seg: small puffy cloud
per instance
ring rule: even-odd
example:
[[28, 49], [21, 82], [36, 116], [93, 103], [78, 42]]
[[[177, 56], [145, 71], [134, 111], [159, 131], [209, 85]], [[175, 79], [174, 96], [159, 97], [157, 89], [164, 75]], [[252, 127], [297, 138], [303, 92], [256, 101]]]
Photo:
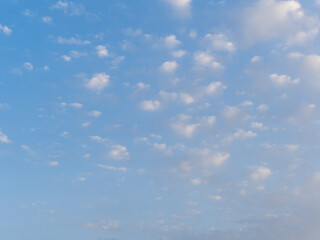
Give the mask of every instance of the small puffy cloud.
[[208, 95], [213, 95], [217, 94], [221, 92], [225, 89], [226, 89], [226, 87], [223, 83], [219, 82], [213, 82], [211, 83], [207, 86], [205, 88], [205, 93]]
[[60, 44], [77, 45], [87, 45], [91, 43], [90, 41], [84, 40], [80, 40], [78, 37], [74, 38], [76, 37], [68, 38], [58, 37], [57, 42]]
[[297, 78], [297, 79], [292, 80], [290, 76], [285, 75], [271, 74], [270, 77], [270, 79], [275, 86], [279, 87], [286, 86], [292, 84], [296, 84], [300, 82], [300, 79]]
[[192, 117], [184, 114], [181, 114], [177, 117], [172, 119], [172, 123], [171, 125], [174, 131], [188, 138], [192, 138], [196, 131], [196, 130], [201, 129], [199, 128], [206, 129], [211, 128], [214, 124], [216, 120], [217, 119], [213, 116], [207, 116], [199, 117], [193, 121]]
[[126, 147], [119, 144], [115, 144], [117, 145], [112, 145], [108, 155], [109, 155], [109, 157], [115, 160], [126, 160], [130, 158], [129, 152], [128, 152]]
[[252, 63], [256, 63], [262, 61], [262, 57], [258, 56], [255, 56], [251, 58], [250, 62]]
[[226, 35], [222, 34], [217, 34], [213, 35], [211, 34], [207, 34], [205, 37], [205, 41], [209, 42], [209, 46], [214, 50], [232, 52], [234, 52], [236, 49], [235, 45], [230, 41], [228, 39]]
[[175, 11], [179, 17], [186, 17], [190, 15], [191, 10], [191, 6], [192, 0], [162, 0], [165, 2], [169, 4]]
[[67, 103], [64, 102], [60, 104], [62, 105], [60, 106], [64, 107], [68, 106], [76, 108], [81, 108], [84, 106], [80, 103]]
[[95, 165], [100, 168], [112, 171], [126, 172], [127, 170], [127, 168], [123, 167], [117, 167], [100, 164]]
[[41, 17], [43, 18], [41, 19], [43, 23], [50, 24], [53, 22], [53, 18], [49, 16], [43, 16], [45, 17]]
[[165, 144], [154, 143], [153, 146], [155, 149], [164, 151], [167, 150], [167, 145]]
[[11, 35], [12, 31], [8, 26], [4, 25], [4, 26], [0, 24], [0, 31], [1, 31], [6, 35], [8, 36]]
[[230, 156], [230, 154], [229, 153], [221, 152], [213, 152], [212, 150], [208, 149], [198, 150], [198, 154], [202, 160], [202, 165], [205, 167], [218, 167], [225, 163]]
[[168, 61], [164, 62], [160, 67], [160, 70], [163, 72], [167, 73], [171, 73], [175, 72], [175, 71], [178, 67], [178, 63], [175, 61]]
[[90, 138], [95, 141], [99, 143], [103, 143], [107, 141], [108, 140], [99, 136], [91, 136]]
[[252, 138], [257, 136], [257, 134], [251, 131], [247, 131], [247, 132], [242, 129], [239, 129], [234, 135], [235, 138], [238, 139], [245, 139]]
[[237, 120], [236, 121], [242, 120], [242, 121], [247, 119], [248, 117], [248, 115], [244, 113], [244, 112], [240, 107], [234, 106], [225, 106], [225, 107], [222, 112], [222, 116], [228, 120], [231, 121]]
[[87, 53], [85, 52], [81, 52], [73, 50], [72, 51], [71, 50], [69, 54], [70, 56], [70, 57], [74, 58], [78, 58], [82, 57], [87, 56]]
[[180, 93], [179, 96], [182, 102], [186, 104], [191, 104], [195, 102], [195, 99], [190, 95], [186, 93]]
[[164, 43], [167, 48], [174, 48], [180, 45], [181, 43], [181, 41], [177, 40], [176, 36], [174, 35], [170, 35], [168, 36], [164, 39]]
[[202, 184], [202, 180], [198, 178], [194, 179], [192, 179], [191, 178], [190, 183], [195, 186], [198, 185]]
[[155, 111], [159, 109], [161, 104], [160, 103], [159, 101], [145, 100], [143, 101], [142, 101], [140, 105], [141, 109], [145, 110], [146, 111]]
[[97, 92], [101, 91], [106, 87], [109, 85], [110, 81], [110, 76], [105, 73], [96, 73], [98, 74], [94, 74], [92, 78], [87, 82], [86, 87], [91, 90], [93, 91], [97, 91]]
[[0, 109], [9, 109], [9, 105], [6, 103], [0, 103]]
[[191, 117], [186, 115], [181, 114], [178, 118], [174, 119], [173, 124], [172, 122], [172, 127], [175, 131], [184, 136], [190, 138], [193, 136], [196, 130], [200, 125], [199, 123], [190, 123]]
[[6, 134], [4, 134], [0, 129], [0, 142], [3, 143], [11, 143], [11, 142]]
[[59, 0], [59, 1], [55, 3], [55, 4], [50, 7], [53, 9], [65, 9], [69, 7], [69, 3], [66, 1]]
[[269, 108], [269, 106], [265, 104], [260, 104], [257, 108], [258, 111], [263, 112], [268, 110]]
[[139, 90], [145, 90], [150, 88], [150, 85], [142, 82], [138, 82], [140, 83], [136, 83], [138, 84], [136, 85]]
[[70, 137], [70, 133], [66, 131], [65, 131], [61, 133], [60, 136], [66, 138]]
[[56, 167], [59, 166], [59, 162], [57, 161], [52, 161], [48, 162], [48, 165], [52, 167]]
[[82, 122], [82, 127], [88, 127], [92, 124], [89, 122], [84, 122], [83, 124]]
[[64, 61], [69, 62], [71, 61], [71, 57], [66, 55], [62, 55], [61, 57]]
[[181, 171], [185, 173], [193, 174], [199, 172], [206, 173], [202, 176], [209, 176], [211, 171], [220, 167], [229, 159], [230, 155], [229, 153], [225, 152], [217, 152], [207, 148], [203, 148], [205, 149], [191, 149], [189, 152], [189, 160], [181, 162], [180, 167]]
[[265, 167], [258, 167], [252, 172], [251, 176], [251, 179], [256, 182], [259, 181], [267, 179], [272, 173], [272, 172], [269, 168]]
[[213, 200], [218, 201], [222, 200], [222, 197], [218, 195], [214, 196], [208, 196], [208, 200], [209, 199]]
[[23, 67], [27, 70], [32, 71], [34, 69], [33, 65], [29, 62], [25, 62], [23, 65]]
[[56, 10], [63, 10], [65, 14], [72, 16], [78, 16], [83, 14], [84, 12], [85, 14], [85, 8], [80, 4], [69, 1], [66, 1], [60, 0], [51, 6], [51, 9]]
[[100, 111], [94, 110], [88, 113], [88, 114], [93, 117], [97, 117], [96, 118], [100, 116], [102, 113]]
[[109, 52], [107, 48], [105, 46], [101, 45], [97, 46], [96, 49], [97, 53], [100, 58], [108, 57], [109, 56]]
[[175, 58], [179, 58], [183, 57], [186, 53], [186, 51], [182, 50], [179, 50], [171, 52], [171, 55]]
[[252, 122], [250, 126], [252, 127], [250, 128], [257, 129], [265, 129], [264, 125], [262, 124], [264, 123], [258, 122]]
[[215, 59], [212, 55], [207, 52], [196, 52], [194, 55], [194, 62], [197, 67], [202, 67], [209, 68], [215, 70], [223, 69], [223, 66], [217, 61]]

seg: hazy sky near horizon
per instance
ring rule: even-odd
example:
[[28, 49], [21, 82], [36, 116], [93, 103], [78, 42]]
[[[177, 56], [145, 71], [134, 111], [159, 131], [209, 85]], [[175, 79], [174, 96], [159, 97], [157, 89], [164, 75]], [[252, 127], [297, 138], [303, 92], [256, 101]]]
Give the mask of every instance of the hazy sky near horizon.
[[0, 228], [0, 239], [13, 240], [245, 240], [318, 240], [320, 236], [320, 108], [320, 0], [268, 0], [50, 0], [2, 0], [0, 10]]

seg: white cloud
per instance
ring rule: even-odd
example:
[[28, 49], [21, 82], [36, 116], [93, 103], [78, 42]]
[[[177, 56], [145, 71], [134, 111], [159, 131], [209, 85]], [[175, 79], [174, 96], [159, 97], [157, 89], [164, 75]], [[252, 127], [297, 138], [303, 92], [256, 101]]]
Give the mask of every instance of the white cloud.
[[196, 179], [191, 179], [190, 182], [191, 184], [197, 186], [195, 185], [199, 185], [202, 184], [202, 180], [198, 178]]
[[52, 167], [56, 167], [59, 166], [59, 162], [57, 161], [52, 161], [48, 162], [48, 165]]
[[109, 55], [108, 49], [104, 46], [102, 45], [100, 45], [96, 47], [96, 49], [97, 53], [100, 58], [108, 57]]
[[61, 102], [61, 106], [65, 107], [68, 106], [76, 108], [81, 108], [84, 106], [80, 103], [67, 103], [63, 102], [62, 104]]
[[45, 16], [43, 17], [42, 18], [42, 22], [46, 23], [47, 24], [51, 24], [53, 22], [53, 18], [49, 16]]
[[213, 50], [225, 51], [230, 52], [234, 52], [236, 49], [235, 45], [230, 41], [228, 39], [226, 35], [222, 34], [218, 34], [212, 35], [213, 34], [208, 34], [205, 36], [205, 40], [209, 42], [210, 46]]
[[222, 200], [222, 197], [217, 195], [215, 196], [208, 196], [208, 200], [209, 199], [213, 200], [218, 201]]
[[170, 35], [168, 36], [164, 39], [164, 43], [167, 48], [174, 48], [180, 45], [181, 43], [181, 41], [177, 40], [176, 36], [174, 35]]
[[70, 1], [66, 1], [60, 0], [59, 1], [55, 3], [55, 4], [51, 6], [51, 9], [54, 9], [63, 10], [65, 14], [72, 16], [74, 15], [78, 15], [78, 16], [83, 14], [84, 12], [85, 14], [85, 8], [80, 4], [75, 3]]
[[0, 142], [5, 143], [11, 143], [11, 142], [8, 137], [9, 136], [5, 135], [1, 130], [0, 133]]
[[178, 67], [178, 63], [175, 61], [168, 61], [164, 62], [160, 67], [160, 70], [166, 73], [171, 73], [175, 72], [175, 71]]
[[91, 42], [87, 40], [80, 40], [79, 37], [73, 38], [75, 37], [69, 38], [58, 37], [57, 42], [60, 44], [77, 45], [86, 45], [91, 44]]
[[95, 110], [88, 113], [88, 114], [93, 117], [97, 117], [96, 118], [100, 116], [102, 113], [102, 112]]
[[167, 150], [167, 145], [165, 144], [154, 143], [153, 146], [155, 149], [164, 151]]
[[312, 42], [315, 39], [319, 32], [319, 29], [317, 28], [313, 28], [313, 29], [306, 31], [300, 31], [296, 33], [292, 36], [288, 38], [287, 43], [287, 45], [291, 46], [292, 45], [304, 45], [304, 44]]
[[274, 85], [278, 87], [285, 86], [292, 84], [296, 84], [300, 82], [300, 79], [297, 79], [291, 80], [291, 77], [286, 75], [271, 74], [270, 77], [271, 80]]
[[260, 56], [256, 56], [252, 57], [250, 61], [253, 63], [256, 63], [262, 61], [262, 57]]
[[92, 229], [101, 229], [106, 231], [115, 230], [113, 229], [118, 229], [120, 226], [120, 220], [111, 220], [107, 222], [106, 221], [102, 221], [102, 222], [98, 224], [90, 223], [86, 223], [83, 225], [87, 228]]
[[35, 154], [35, 153], [29, 146], [25, 145], [21, 145], [21, 148], [25, 151], [34, 156]]
[[192, 0], [162, 0], [168, 3], [175, 11], [179, 17], [185, 17], [190, 15], [191, 9], [191, 4]]
[[179, 96], [182, 102], [186, 104], [191, 104], [195, 102], [195, 99], [190, 95], [186, 93], [180, 93]]
[[150, 85], [142, 82], [138, 82], [140, 83], [137, 83], [137, 88], [140, 90], [145, 90], [150, 88]]
[[269, 168], [265, 167], [257, 167], [253, 172], [251, 175], [251, 179], [256, 182], [259, 181], [267, 179], [272, 173], [272, 172]]
[[226, 85], [225, 87], [221, 82], [213, 82], [209, 84], [209, 85], [205, 87], [205, 91], [207, 95], [214, 95], [218, 93], [219, 93], [225, 89], [226, 89]]
[[96, 73], [98, 74], [94, 74], [92, 78], [87, 82], [86, 87], [91, 90], [96, 91], [98, 92], [103, 90], [103, 89], [109, 85], [110, 81], [110, 76], [105, 73]]
[[269, 108], [269, 106], [265, 104], [260, 104], [257, 108], [258, 111], [263, 112], [268, 110]]
[[182, 50], [179, 50], [171, 52], [171, 55], [175, 58], [179, 58], [183, 57], [186, 53], [186, 51]]
[[99, 136], [91, 136], [90, 138], [95, 141], [99, 143], [103, 143], [107, 141], [108, 140]]
[[313, 54], [307, 55], [297, 52], [293, 52], [288, 55], [289, 60], [291, 61], [293, 65], [293, 69], [297, 70], [297, 71], [304, 80], [307, 80], [307, 83], [311, 85], [313, 87], [320, 88], [320, 83], [319, 79], [320, 73], [320, 55]]
[[200, 67], [204, 67], [216, 70], [223, 69], [223, 66], [218, 61], [217, 62], [213, 56], [206, 52], [196, 52], [194, 55], [194, 61], [196, 65], [196, 66]]
[[154, 111], [159, 109], [161, 104], [160, 103], [159, 101], [145, 100], [143, 101], [142, 101], [140, 105], [143, 110], [148, 111]]
[[116, 144], [111, 146], [111, 150], [109, 152], [109, 157], [110, 157], [115, 160], [125, 160], [130, 158], [130, 154], [128, 152], [126, 147], [119, 144]]
[[211, 171], [220, 167], [229, 159], [230, 155], [229, 153], [223, 152], [217, 152], [207, 148], [203, 148], [205, 149], [191, 149], [189, 152], [189, 159], [191, 160], [184, 161], [180, 163], [180, 168], [182, 172], [192, 174], [192, 175], [196, 173], [202, 172], [202, 174], [203, 178], [207, 177], [211, 175]]
[[0, 103], [0, 109], [9, 109], [9, 105], [6, 103]]
[[74, 58], [78, 58], [82, 57], [87, 56], [87, 53], [85, 52], [81, 52], [73, 50], [72, 51], [71, 50], [69, 54], [70, 56], [70, 57]]
[[295, 0], [278, 1], [274, 0], [259, 0], [252, 6], [248, 8], [243, 12], [242, 21], [242, 29], [241, 29], [244, 39], [245, 43], [250, 45], [262, 41], [266, 41], [275, 38], [287, 38], [291, 35], [297, 32], [303, 28], [307, 28], [310, 21], [306, 18], [304, 13], [299, 2]]
[[67, 62], [70, 62], [71, 61], [71, 57], [66, 55], [64, 55], [60, 57]]
[[29, 62], [25, 62], [23, 65], [23, 66], [25, 69], [30, 71], [34, 69], [33, 65]]
[[194, 134], [196, 130], [200, 125], [199, 123], [189, 123], [189, 122], [191, 119], [191, 117], [186, 115], [181, 114], [178, 118], [173, 121], [172, 126], [173, 129], [180, 134], [185, 136], [189, 138], [191, 138]]
[[126, 172], [127, 170], [127, 168], [125, 167], [117, 167], [100, 164], [95, 165], [100, 168], [101, 168], [112, 171]]
[[245, 139], [252, 138], [257, 136], [257, 134], [251, 131], [247, 131], [247, 132], [242, 129], [238, 130], [234, 135], [234, 137], [237, 139]]
[[67, 1], [65, 1], [59, 0], [58, 2], [51, 6], [51, 8], [56, 9], [64, 9], [68, 8], [69, 4]]
[[88, 127], [92, 124], [89, 122], [84, 122], [83, 124], [82, 122], [82, 127]]
[[172, 119], [172, 123], [171, 125], [174, 130], [178, 133], [188, 138], [192, 138], [196, 131], [197, 130], [201, 128], [204, 129], [208, 129], [212, 127], [217, 119], [213, 116], [207, 116], [199, 117], [195, 120], [192, 120], [192, 117], [184, 114], [180, 114], [178, 117]]
[[250, 126], [252, 127], [250, 128], [259, 129], [265, 129], [265, 126], [264, 128], [263, 123], [259, 122], [252, 122]]
[[242, 109], [236, 106], [227, 106], [223, 109], [222, 114], [222, 116], [229, 120], [242, 120], [247, 118], [247, 117], [246, 113], [245, 115]]
[[4, 25], [4, 26], [0, 24], [0, 31], [1, 31], [6, 35], [8, 36], [11, 35], [12, 31], [8, 26]]
[[202, 162], [203, 167], [218, 167], [225, 163], [230, 156], [230, 154], [229, 153], [221, 152], [213, 152], [212, 150], [208, 149], [198, 150], [198, 155], [199, 155]]

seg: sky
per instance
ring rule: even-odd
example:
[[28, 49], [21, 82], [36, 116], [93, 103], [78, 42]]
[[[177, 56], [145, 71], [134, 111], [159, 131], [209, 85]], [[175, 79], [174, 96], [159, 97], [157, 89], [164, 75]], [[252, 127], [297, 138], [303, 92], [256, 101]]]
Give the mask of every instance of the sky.
[[11, 240], [236, 240], [318, 240], [320, 236], [320, 143], [320, 35], [320, 0], [108, 0], [44, 0], [40, 1], [14, 0], [2, 0], [0, 12], [0, 239]]

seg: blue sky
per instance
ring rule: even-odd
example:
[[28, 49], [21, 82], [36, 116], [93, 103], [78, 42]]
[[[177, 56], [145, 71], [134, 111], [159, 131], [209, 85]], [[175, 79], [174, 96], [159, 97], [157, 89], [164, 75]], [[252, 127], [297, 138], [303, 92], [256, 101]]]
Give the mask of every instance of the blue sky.
[[319, 110], [320, 70], [319, 19], [320, 1], [270, 0], [136, 0], [90, 1], [46, 0], [40, 1], [2, 0], [0, 11], [0, 222], [0, 239], [13, 240], [67, 239], [88, 240], [216, 240], [319, 239], [320, 205], [320, 177], [319, 152], [320, 120]]

